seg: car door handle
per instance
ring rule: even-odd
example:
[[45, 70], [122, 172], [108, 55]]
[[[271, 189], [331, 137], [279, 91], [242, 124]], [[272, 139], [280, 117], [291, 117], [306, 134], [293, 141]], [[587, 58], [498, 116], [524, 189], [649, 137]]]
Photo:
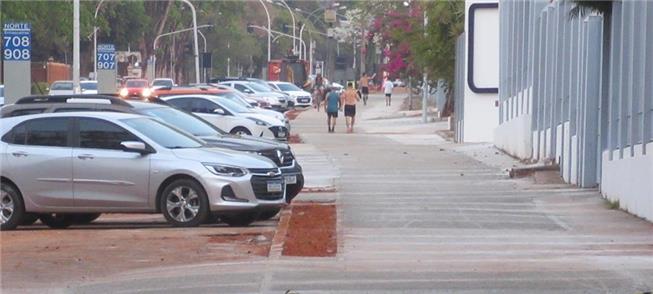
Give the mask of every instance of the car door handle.
[[24, 157], [28, 156], [28, 153], [23, 151], [19, 151], [11, 153], [14, 157]]
[[90, 154], [82, 154], [77, 156], [78, 158], [83, 160], [90, 159], [94, 159], [94, 156]]

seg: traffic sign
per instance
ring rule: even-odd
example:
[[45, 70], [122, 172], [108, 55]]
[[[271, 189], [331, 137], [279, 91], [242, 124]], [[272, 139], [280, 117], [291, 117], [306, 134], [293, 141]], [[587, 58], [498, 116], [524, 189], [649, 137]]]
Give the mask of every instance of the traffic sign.
[[27, 23], [5, 23], [3, 26], [3, 39], [2, 43], [3, 59], [5, 61], [31, 61], [31, 24]]
[[116, 57], [115, 48], [114, 44], [98, 44], [97, 51], [96, 61], [98, 70], [116, 70]]

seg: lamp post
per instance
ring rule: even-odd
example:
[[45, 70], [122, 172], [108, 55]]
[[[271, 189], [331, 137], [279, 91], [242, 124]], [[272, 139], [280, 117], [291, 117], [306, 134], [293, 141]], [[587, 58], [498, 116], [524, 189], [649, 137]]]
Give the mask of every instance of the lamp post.
[[[278, 0], [280, 4], [281, 2], [282, 4], [282, 6], [286, 7], [290, 14], [292, 21], [293, 28], [292, 26], [293, 34], [292, 32], [293, 40], [293, 54], [298, 54], [297, 52], [296, 39], [296, 22], [294, 14], [292, 10], [287, 4], [284, 0]], [[273, 0], [269, 0], [271, 1]]]
[[268, 63], [270, 62], [271, 58], [271, 38], [272, 40], [271, 33], [271, 23], [269, 11], [263, 0], [259, 0], [265, 11], [267, 18], [267, 27], [268, 35], [267, 54], [267, 59]]
[[[427, 106], [428, 90], [429, 88], [427, 79], [428, 79], [427, 69], [425, 66], [423, 69], [423, 86], [422, 109], [422, 122], [425, 123], [427, 122]], [[423, 17], [424, 35], [424, 39], [427, 39], [427, 33], [428, 19], [427, 15], [426, 10], [424, 10]]]
[[[97, 80], [97, 31], [100, 29], [96, 26], [94, 26], [93, 30], [94, 58], [93, 56], [94, 64], [94, 79]], [[101, 6], [105, 0], [100, 0], [96, 7], [96, 9], [94, 14], [94, 18], [95, 22], [97, 20], [97, 16], [101, 7]]]
[[192, 13], [193, 25], [194, 46], [193, 50], [195, 61], [195, 71], [196, 83], [200, 83], [200, 72], [199, 57], [198, 42], [197, 19], [195, 7], [193, 5], [189, 0], [180, 0], [184, 3], [187, 4], [190, 8]]
[[[207, 42], [206, 44], [206, 39], [197, 29], [209, 27], [213, 27], [215, 25], [199, 25], [201, 26], [196, 26], [192, 28], [188, 28], [175, 31], [161, 34], [156, 37], [155, 38], [153, 42], [153, 62], [152, 66], [153, 66], [155, 74], [153, 75], [156, 75], [156, 51], [158, 43], [158, 40], [162, 37], [176, 34], [189, 31], [194, 31], [200, 33], [201, 35], [204, 39], [204, 49], [206, 52]], [[199, 79], [195, 82], [199, 83]], [[199, 65], [199, 63], [196, 64]]]
[[73, 93], [78, 94], [80, 91], [80, 0], [74, 0], [73, 3]]

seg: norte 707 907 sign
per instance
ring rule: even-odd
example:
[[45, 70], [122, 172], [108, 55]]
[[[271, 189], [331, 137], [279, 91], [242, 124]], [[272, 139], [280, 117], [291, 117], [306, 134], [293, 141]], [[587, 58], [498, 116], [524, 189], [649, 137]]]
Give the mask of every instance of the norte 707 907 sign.
[[2, 41], [3, 61], [31, 61], [31, 25], [28, 23], [5, 23], [3, 26], [3, 39]]
[[114, 44], [98, 44], [97, 51], [96, 61], [98, 70], [113, 70], [116, 68], [115, 55], [115, 48]]

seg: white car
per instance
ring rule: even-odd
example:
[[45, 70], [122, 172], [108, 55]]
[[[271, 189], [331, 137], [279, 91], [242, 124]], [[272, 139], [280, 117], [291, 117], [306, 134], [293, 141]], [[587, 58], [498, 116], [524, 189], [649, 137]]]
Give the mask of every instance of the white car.
[[253, 82], [245, 81], [226, 81], [218, 84], [221, 85], [225, 85], [235, 89], [240, 92], [253, 98], [257, 100], [262, 100], [268, 104], [271, 109], [284, 112], [288, 107], [287, 95], [280, 93], [275, 92], [263, 86]]
[[240, 104], [225, 98], [213, 95], [180, 95], [176, 96], [169, 96], [161, 99], [176, 107], [195, 114], [206, 120], [215, 126], [232, 134], [241, 135], [249, 135], [259, 137], [264, 137], [274, 139], [281, 141], [287, 141], [289, 133], [287, 128], [283, 122], [275, 118], [259, 113], [255, 112]]
[[273, 117], [283, 122], [287, 129], [290, 130], [290, 125], [289, 121], [285, 115], [277, 111], [261, 108], [256, 106], [252, 106], [246, 99], [244, 95], [237, 91], [233, 90], [232, 91], [223, 93], [213, 94], [213, 95], [227, 99], [239, 104], [245, 107], [254, 112]]
[[283, 92], [291, 97], [296, 107], [310, 107], [312, 104], [312, 98], [310, 93], [298, 87], [294, 84], [288, 82], [274, 81], [267, 83], [272, 87], [278, 90]]
[[[73, 81], [54, 81], [50, 87], [49, 91], [49, 95], [70, 95], [74, 94], [73, 89]], [[81, 94], [98, 94], [97, 81], [90, 80], [88, 81], [80, 81]]]
[[171, 88], [177, 86], [172, 79], [168, 78], [159, 78], [152, 80], [152, 81], [150, 86], [153, 88]]

